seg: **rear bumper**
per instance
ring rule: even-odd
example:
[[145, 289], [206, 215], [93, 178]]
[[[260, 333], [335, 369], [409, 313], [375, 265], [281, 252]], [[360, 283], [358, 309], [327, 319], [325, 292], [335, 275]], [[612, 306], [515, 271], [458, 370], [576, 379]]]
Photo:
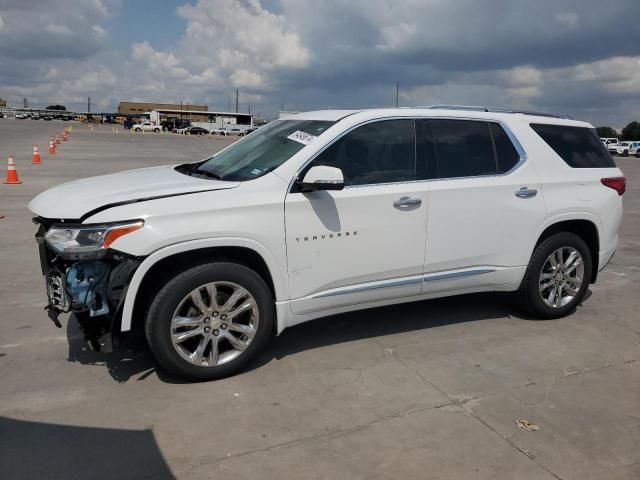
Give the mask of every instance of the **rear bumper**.
[[602, 271], [612, 259], [614, 255], [617, 248], [617, 237], [615, 244], [610, 248], [604, 251], [599, 252], [598, 271]]

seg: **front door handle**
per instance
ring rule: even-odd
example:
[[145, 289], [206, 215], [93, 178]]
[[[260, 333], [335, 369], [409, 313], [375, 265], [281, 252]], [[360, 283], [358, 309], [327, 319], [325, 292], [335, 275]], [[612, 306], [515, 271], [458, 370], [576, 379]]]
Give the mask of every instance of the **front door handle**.
[[515, 196], [519, 198], [523, 198], [523, 199], [535, 197], [537, 194], [537, 190], [533, 189], [529, 189], [528, 187], [524, 186], [515, 192]]
[[421, 205], [422, 201], [419, 197], [413, 197], [403, 196], [393, 202], [394, 207], [399, 208], [417, 207]]

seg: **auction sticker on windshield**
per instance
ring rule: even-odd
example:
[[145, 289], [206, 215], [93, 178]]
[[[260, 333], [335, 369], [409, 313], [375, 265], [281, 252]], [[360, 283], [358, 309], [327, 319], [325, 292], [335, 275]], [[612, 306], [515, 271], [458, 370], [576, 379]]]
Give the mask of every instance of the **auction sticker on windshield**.
[[311, 134], [298, 130], [287, 137], [287, 139], [289, 139], [295, 141], [304, 145], [307, 145], [317, 137]]

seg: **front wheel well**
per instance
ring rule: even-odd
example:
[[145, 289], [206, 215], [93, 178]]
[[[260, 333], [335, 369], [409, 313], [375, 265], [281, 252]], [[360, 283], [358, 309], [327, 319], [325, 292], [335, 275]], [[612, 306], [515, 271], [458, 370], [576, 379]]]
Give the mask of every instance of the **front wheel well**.
[[598, 265], [599, 261], [599, 237], [597, 228], [595, 224], [588, 220], [567, 220], [553, 224], [545, 229], [539, 237], [534, 249], [538, 247], [542, 242], [556, 233], [565, 232], [573, 233], [583, 239], [588, 246], [591, 256], [593, 267], [590, 283], [595, 283], [599, 269]]
[[275, 289], [270, 270], [261, 255], [252, 249], [244, 247], [211, 247], [183, 252], [164, 258], [155, 263], [146, 273], [137, 291], [132, 316], [132, 331], [144, 331], [144, 322], [149, 308], [155, 296], [167, 281], [186, 269], [202, 264], [214, 261], [226, 261], [240, 264], [252, 269], [265, 281], [274, 299], [275, 299]]

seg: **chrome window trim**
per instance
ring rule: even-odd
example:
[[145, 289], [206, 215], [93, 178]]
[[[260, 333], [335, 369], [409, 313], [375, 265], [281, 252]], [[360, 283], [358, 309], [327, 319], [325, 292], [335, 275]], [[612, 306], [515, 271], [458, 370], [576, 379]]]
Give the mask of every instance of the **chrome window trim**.
[[[344, 131], [306, 161], [296, 172], [289, 184], [288, 189], [288, 193], [293, 193], [291, 190], [303, 170], [320, 155], [327, 149], [355, 129], [368, 124], [381, 121], [402, 119], [419, 120], [464, 120], [477, 121], [487, 123], [495, 123], [501, 126], [514, 146], [519, 156], [519, 160], [509, 171], [499, 174], [490, 174], [486, 175], [423, 179], [408, 181], [366, 184], [345, 186], [344, 189], [358, 188], [374, 186], [382, 186], [408, 184], [412, 183], [453, 180], [461, 179], [496, 178], [503, 177], [511, 174], [520, 168], [527, 160], [526, 152], [510, 128], [502, 120], [467, 117], [437, 116], [390, 116], [364, 121], [357, 124]], [[416, 143], [414, 147], [416, 151], [416, 169], [417, 167], [417, 135], [414, 122], [414, 130], [416, 137]]]

